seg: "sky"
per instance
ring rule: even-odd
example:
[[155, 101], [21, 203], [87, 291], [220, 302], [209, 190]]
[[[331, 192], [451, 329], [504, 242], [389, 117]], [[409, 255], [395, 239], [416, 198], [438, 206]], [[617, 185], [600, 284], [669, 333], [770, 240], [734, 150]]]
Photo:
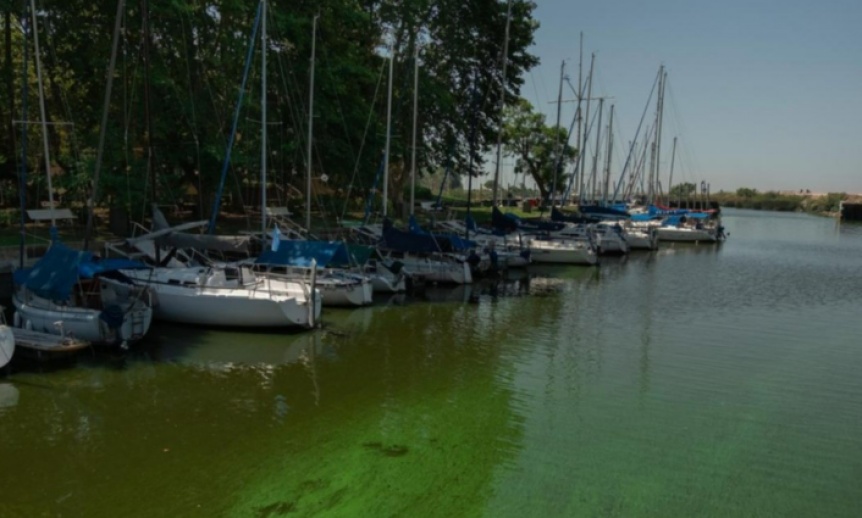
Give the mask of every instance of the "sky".
[[[538, 0], [534, 15], [540, 24], [532, 51], [542, 62], [526, 75], [521, 94], [547, 116], [547, 123], [555, 124], [560, 65], [564, 59], [571, 82], [577, 84], [579, 33], [584, 35], [584, 76], [589, 67], [590, 53], [596, 53], [593, 96], [607, 96], [615, 106], [615, 149], [611, 174], [617, 177], [645, 106], [660, 64], [669, 72], [665, 103], [661, 170], [665, 183], [670, 170], [672, 138], [679, 137], [673, 181], [708, 182], [712, 192], [748, 187], [763, 191], [809, 189], [813, 192], [862, 192], [862, 0], [724, 0], [720, 2], [700, 0], [612, 0], [581, 2], [570, 0]], [[561, 116], [564, 125], [571, 124], [576, 104], [565, 103]], [[647, 117], [654, 117], [655, 106], [652, 102]], [[572, 91], [564, 91], [564, 99], [573, 99]], [[503, 167], [511, 171], [512, 158]], [[504, 181], [512, 181], [508, 171]]]

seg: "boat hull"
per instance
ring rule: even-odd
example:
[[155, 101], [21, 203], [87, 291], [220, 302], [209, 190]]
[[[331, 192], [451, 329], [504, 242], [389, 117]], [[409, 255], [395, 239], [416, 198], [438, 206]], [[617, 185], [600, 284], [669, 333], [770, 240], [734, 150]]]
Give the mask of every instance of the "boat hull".
[[658, 229], [658, 238], [660, 241], [681, 242], [697, 242], [714, 243], [720, 241], [714, 231], [707, 229], [695, 229], [668, 227], [662, 227]]
[[144, 305], [122, 312], [122, 321], [119, 326], [113, 328], [103, 319], [103, 310], [55, 305], [43, 299], [23, 297], [20, 293], [12, 297], [15, 308], [14, 327], [60, 336], [71, 336], [98, 345], [108, 345], [131, 344], [141, 340], [149, 329], [153, 316], [153, 308]]

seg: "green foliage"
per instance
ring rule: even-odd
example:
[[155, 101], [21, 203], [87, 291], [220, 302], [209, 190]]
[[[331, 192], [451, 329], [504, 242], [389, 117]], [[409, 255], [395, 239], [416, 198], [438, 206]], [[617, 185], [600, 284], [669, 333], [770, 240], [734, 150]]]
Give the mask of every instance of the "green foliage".
[[752, 198], [758, 195], [758, 191], [756, 189], [746, 188], [739, 188], [736, 192], [737, 196], [744, 198]]
[[523, 98], [518, 103], [507, 109], [503, 137], [507, 153], [516, 157], [515, 173], [529, 175], [536, 183], [543, 198], [547, 198], [556, 178], [556, 187], [558, 192], [562, 191], [570, 175], [562, 172], [577, 156], [577, 150], [566, 143], [568, 139], [567, 129], [546, 126], [544, 115], [535, 112], [531, 104]]
[[[533, 1], [514, 0], [509, 43], [509, 64], [505, 81], [500, 66], [507, 2], [503, 0], [409, 0], [396, 2], [389, 0], [296, 2], [269, 0], [267, 63], [268, 158], [270, 189], [280, 192], [303, 192], [306, 158], [312, 19], [319, 13], [315, 63], [313, 175], [327, 174], [342, 195], [352, 182], [360, 192], [369, 187], [380, 165], [386, 122], [386, 58], [394, 49], [393, 111], [390, 191], [399, 197], [407, 181], [412, 131], [413, 70], [415, 49], [419, 49], [418, 171], [438, 170], [451, 160], [455, 176], [478, 171], [497, 133], [501, 84], [505, 84], [507, 101], [518, 97], [524, 72], [539, 62], [529, 51], [537, 25], [532, 17]], [[258, 0], [214, 0], [205, 2], [150, 2], [151, 43], [148, 87], [152, 132], [146, 133], [142, 19], [141, 2], [127, 2], [106, 131], [106, 139], [97, 203], [130, 207], [133, 217], [153, 198], [148, 172], [148, 143], [152, 146], [152, 170], [157, 175], [158, 203], [176, 203], [191, 185], [199, 191], [206, 213], [218, 185]], [[46, 107], [50, 120], [74, 122], [74, 126], [50, 126], [52, 155], [68, 199], [85, 200], [92, 182], [116, 7], [115, 0], [43, 0], [39, 5]], [[238, 204], [255, 205], [253, 186], [261, 165], [260, 43], [256, 47], [224, 192]], [[24, 43], [19, 31], [12, 31], [11, 55], [10, 90], [16, 98], [12, 118], [4, 101], [0, 111], [6, 121], [20, 116], [21, 67]], [[32, 175], [38, 174], [40, 152], [38, 127], [30, 130], [27, 161]], [[35, 118], [36, 85], [32, 54], [27, 78], [30, 94], [30, 118]], [[0, 125], [0, 142], [11, 142], [8, 126]], [[31, 188], [31, 204], [45, 193]], [[3, 150], [3, 155], [17, 157], [20, 151]], [[14, 181], [14, 168], [1, 168]], [[16, 2], [11, 16], [20, 16]]]
[[697, 190], [697, 186], [693, 183], [680, 183], [672, 187], [669, 194], [672, 199], [682, 198], [686, 198], [691, 196], [695, 194]]

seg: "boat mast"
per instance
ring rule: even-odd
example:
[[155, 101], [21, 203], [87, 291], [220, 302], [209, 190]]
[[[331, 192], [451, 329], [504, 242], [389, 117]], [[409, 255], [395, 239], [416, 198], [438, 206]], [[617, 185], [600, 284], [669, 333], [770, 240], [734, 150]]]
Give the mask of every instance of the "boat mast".
[[607, 133], [607, 148], [605, 168], [604, 188], [603, 191], [603, 202], [607, 203], [608, 201], [610, 178], [613, 142], [613, 126], [614, 110], [615, 106], [611, 104], [611, 109], [609, 117], [609, 121]]
[[106, 129], [117, 53], [125, 0], [118, 0], [112, 47], [108, 70], [106, 91], [101, 122], [97, 155], [94, 171], [93, 184], [87, 203], [87, 218], [83, 249], [88, 250], [89, 241], [92, 232], [93, 222], [93, 212], [97, 193], [104, 148]]
[[588, 79], [586, 103], [586, 110], [584, 119], [585, 123], [585, 129], [583, 133], [583, 137], [580, 150], [579, 149], [580, 159], [579, 171], [581, 171], [580, 178], [580, 202], [584, 201], [584, 196], [586, 189], [585, 175], [583, 174], [586, 164], [586, 153], [582, 152], [585, 149], [588, 137], [589, 131], [590, 112], [592, 96], [592, 80], [594, 68], [595, 56], [594, 52], [591, 56], [590, 70]]
[[598, 119], [596, 127], [596, 142], [594, 154], [593, 165], [591, 176], [592, 187], [591, 192], [592, 200], [592, 204], [596, 204], [598, 197], [597, 193], [598, 167], [601, 151], [600, 152], [601, 146], [601, 128], [603, 113], [604, 97], [599, 98], [599, 108]]
[[[562, 101], [562, 90], [564, 78], [565, 60], [561, 61], [560, 76], [557, 105], [556, 122], [556, 126], [557, 132], [555, 146], [556, 157], [560, 156], [562, 152], [560, 145], [561, 136], [560, 133], [561, 128], [560, 125]], [[554, 173], [550, 195], [551, 208], [555, 205], [555, 193], [557, 186], [558, 171], [560, 167], [561, 160], [555, 160]]]
[[409, 212], [410, 216], [414, 216], [415, 196], [416, 166], [416, 149], [417, 131], [418, 109], [418, 86], [419, 72], [418, 63], [419, 47], [418, 42], [414, 41], [415, 46], [414, 53], [414, 85], [413, 108], [412, 142], [411, 159], [411, 180], [410, 203]]
[[384, 176], [383, 180], [382, 213], [384, 219], [387, 215], [388, 197], [389, 164], [389, 160], [391, 133], [391, 120], [392, 98], [393, 76], [394, 50], [394, 45], [390, 47], [388, 86], [387, 109], [387, 118], [384, 157]]
[[310, 234], [311, 224], [311, 206], [312, 148], [314, 93], [315, 63], [316, 39], [316, 31], [319, 14], [314, 16], [313, 20], [312, 45], [310, 63], [309, 111], [309, 117], [307, 141], [307, 167], [306, 190], [306, 232]]
[[668, 205], [670, 208], [671, 196], [671, 192], [673, 176], [675, 160], [675, 152], [677, 144], [677, 137], [675, 136], [673, 141], [672, 152], [672, 157], [671, 162], [669, 179], [668, 188], [668, 196], [667, 194]]
[[655, 203], [656, 189], [659, 177], [660, 154], [663, 100], [666, 75], [663, 64], [661, 67], [660, 65], [656, 113], [654, 127], [654, 138], [653, 142], [650, 169], [650, 176], [648, 188], [648, 199], [649, 203]]
[[267, 91], [267, 59], [266, 42], [267, 32], [266, 28], [267, 6], [266, 0], [261, 0], [261, 65], [262, 69], [261, 76], [261, 178], [261, 239], [265, 241], [267, 227], [266, 223], [267, 195]]
[[[150, 99], [150, 81], [149, 77], [150, 67], [150, 53], [151, 39], [149, 21], [149, 13], [148, 0], [141, 0], [142, 23], [144, 35], [143, 50], [143, 57], [144, 65], [143, 69], [144, 95], [145, 121], [146, 142], [147, 156], [147, 176], [151, 181], [151, 186], [154, 206], [158, 201], [157, 191], [157, 180], [153, 166], [152, 133], [152, 127]], [[159, 247], [155, 247], [158, 256]]]
[[50, 158], [48, 132], [46, 113], [44, 99], [44, 93], [41, 69], [40, 51], [36, 15], [35, 0], [30, 0], [31, 12], [32, 26], [35, 47], [34, 51], [37, 74], [43, 142], [43, 149], [46, 171], [52, 233], [56, 227], [55, 212], [50, 163]]
[[493, 185], [492, 206], [497, 206], [498, 202], [498, 194], [501, 165], [503, 125], [503, 112], [505, 104], [507, 64], [508, 64], [508, 48], [510, 27], [512, 4], [512, 0], [509, 0], [507, 6], [506, 22], [504, 36], [504, 45], [502, 59], [502, 69], [500, 91], [500, 97], [498, 103], [498, 115], [500, 119], [497, 138], [495, 171]]

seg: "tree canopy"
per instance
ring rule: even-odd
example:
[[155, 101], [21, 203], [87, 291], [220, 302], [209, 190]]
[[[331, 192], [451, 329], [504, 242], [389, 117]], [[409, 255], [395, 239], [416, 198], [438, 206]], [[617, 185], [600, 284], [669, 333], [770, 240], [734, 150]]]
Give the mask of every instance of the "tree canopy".
[[557, 192], [561, 192], [565, 187], [569, 174], [564, 172], [566, 167], [572, 163], [577, 156], [577, 150], [568, 144], [568, 131], [562, 127], [546, 126], [544, 114], [535, 112], [531, 104], [523, 98], [506, 110], [503, 138], [507, 152], [516, 158], [515, 173], [529, 176], [535, 181], [543, 199], [547, 199], [553, 187], [555, 176]]
[[[437, 169], [452, 161], [454, 174], [466, 174], [470, 163], [478, 170], [493, 143], [500, 119], [497, 106], [503, 83], [507, 102], [518, 97], [524, 72], [539, 62], [529, 51], [537, 24], [531, 16], [536, 4], [525, 0], [512, 0], [507, 78], [502, 77], [501, 57], [508, 2], [500, 0], [359, 0], [304, 1], [268, 0], [267, 33], [267, 98], [269, 189], [282, 203], [298, 203], [305, 180], [312, 21], [319, 14], [316, 47], [312, 166], [314, 177], [327, 176], [329, 189], [317, 189], [313, 200], [317, 209], [340, 211], [327, 197], [366, 196], [381, 165], [386, 125], [387, 58], [394, 57], [390, 193], [400, 197], [409, 171], [413, 120], [413, 65], [419, 59], [417, 160], [421, 171]], [[258, 2], [254, 0], [177, 0], [157, 2], [127, 1], [112, 94], [98, 204], [126, 207], [137, 220], [152, 197], [147, 176], [148, 144], [152, 146], [159, 204], [194, 203], [208, 212], [222, 167]], [[37, 13], [48, 119], [74, 123], [74, 126], [50, 126], [55, 190], [65, 190], [64, 203], [87, 199], [92, 180], [117, 1], [111, 0], [43, 0]], [[257, 40], [238, 124], [226, 191], [234, 206], [258, 204], [261, 143], [260, 44]], [[29, 15], [20, 1], [0, 3], [4, 16], [3, 96], [0, 111], [6, 121], [22, 118], [22, 79], [26, 78], [30, 120], [38, 120], [37, 93]], [[15, 191], [22, 146], [20, 128], [5, 124], [0, 127], [0, 179], [7, 191]], [[27, 157], [30, 205], [44, 200], [38, 125], [28, 130]], [[147, 135], [144, 98], [148, 93], [152, 129]], [[144, 35], [144, 8], [149, 18], [150, 42]], [[29, 55], [26, 75], [23, 68], [25, 47]]]

